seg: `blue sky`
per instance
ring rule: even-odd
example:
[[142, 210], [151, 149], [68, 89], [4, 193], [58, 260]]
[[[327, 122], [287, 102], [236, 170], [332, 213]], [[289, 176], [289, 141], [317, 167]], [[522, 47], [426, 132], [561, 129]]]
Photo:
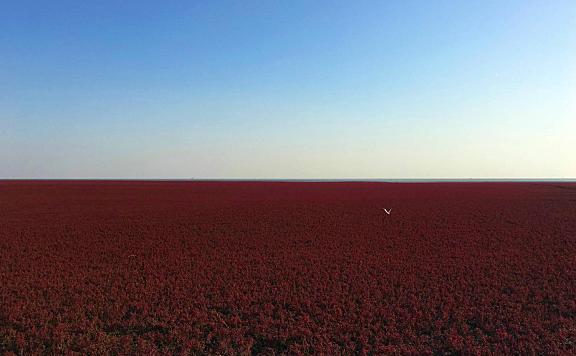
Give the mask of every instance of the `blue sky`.
[[0, 5], [0, 178], [486, 178], [576, 178], [576, 32], [576, 2], [571, 0], [443, 1], [49, 1], [5, 0]]

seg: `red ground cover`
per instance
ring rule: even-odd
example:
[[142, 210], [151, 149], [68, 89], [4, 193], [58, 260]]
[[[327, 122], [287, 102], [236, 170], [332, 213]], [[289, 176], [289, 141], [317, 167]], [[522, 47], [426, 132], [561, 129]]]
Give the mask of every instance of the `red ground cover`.
[[[0, 353], [165, 354], [336, 353], [394, 354], [520, 353], [575, 354], [576, 348], [576, 183], [317, 183], [243, 182], [178, 182], [0, 181]], [[382, 208], [392, 209], [390, 216]]]

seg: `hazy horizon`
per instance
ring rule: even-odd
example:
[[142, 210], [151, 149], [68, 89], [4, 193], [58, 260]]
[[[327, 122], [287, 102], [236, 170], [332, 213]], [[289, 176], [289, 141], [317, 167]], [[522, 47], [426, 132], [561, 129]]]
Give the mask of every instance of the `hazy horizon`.
[[567, 0], [548, 2], [529, 0], [467, 2], [457, 1], [230, 1], [208, 2], [103, 1], [84, 3], [68, 0], [49, 2], [7, 0], [0, 5], [0, 161], [0, 179], [118, 179], [381, 179], [573, 179], [576, 175], [576, 2]]

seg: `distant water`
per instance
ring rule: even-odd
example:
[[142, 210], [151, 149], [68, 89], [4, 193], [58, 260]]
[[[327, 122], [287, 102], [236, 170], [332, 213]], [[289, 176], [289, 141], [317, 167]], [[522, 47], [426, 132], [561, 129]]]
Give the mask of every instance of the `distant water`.
[[394, 183], [456, 183], [479, 182], [567, 182], [576, 183], [576, 178], [556, 179], [543, 178], [541, 179], [450, 179], [378, 179], [368, 178], [364, 179], [360, 178], [342, 179], [252, 179], [248, 178], [244, 179], [221, 179], [199, 178], [177, 178], [173, 179], [157, 178], [144, 179], [138, 178], [83, 178], [45, 179], [34, 179], [20, 178], [12, 179], [0, 178], [0, 181], [138, 181], [143, 182], [147, 181], [186, 182], [371, 182]]
[[371, 182], [394, 183], [461, 183], [472, 182], [576, 182], [576, 178], [564, 179], [550, 179], [546, 178], [538, 179], [373, 179], [369, 178], [365, 179], [200, 179], [202, 178], [192, 179], [176, 179], [172, 180], [168, 179], [161, 179], [159, 180], [174, 181], [225, 182]]

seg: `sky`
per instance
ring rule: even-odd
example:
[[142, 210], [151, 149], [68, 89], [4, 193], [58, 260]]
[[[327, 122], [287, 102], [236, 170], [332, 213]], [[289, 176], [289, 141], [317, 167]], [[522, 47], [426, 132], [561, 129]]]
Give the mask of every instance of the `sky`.
[[329, 1], [315, 0], [159, 1], [141, 0], [59, 1], [3, 0], [0, 4], [0, 178], [325, 179], [550, 178], [576, 178], [576, 0], [496, 0], [474, 1], [450, 0]]

